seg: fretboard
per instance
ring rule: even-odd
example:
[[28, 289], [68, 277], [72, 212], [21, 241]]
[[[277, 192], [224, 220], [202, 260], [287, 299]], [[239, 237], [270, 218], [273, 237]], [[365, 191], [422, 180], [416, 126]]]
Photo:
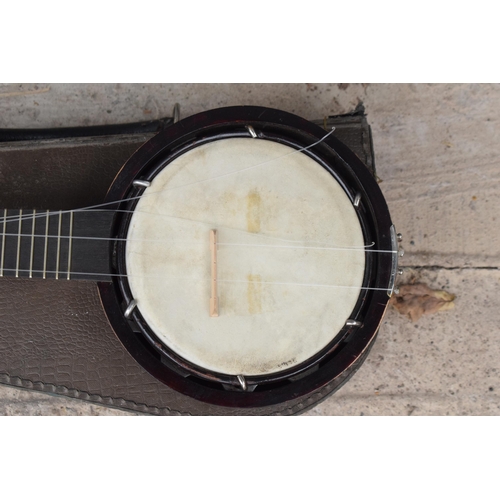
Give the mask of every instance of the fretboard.
[[7, 277], [55, 279], [82, 279], [98, 281], [110, 281], [109, 237], [113, 211], [50, 211], [2, 209], [0, 213], [0, 277]]

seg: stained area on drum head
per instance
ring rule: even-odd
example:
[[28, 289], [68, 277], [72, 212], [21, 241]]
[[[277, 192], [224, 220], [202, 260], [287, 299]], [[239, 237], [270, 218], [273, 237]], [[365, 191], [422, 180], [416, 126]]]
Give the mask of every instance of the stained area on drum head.
[[[290, 147], [270, 141], [241, 138], [233, 138], [211, 142], [191, 150], [173, 161], [155, 177], [138, 204], [130, 222], [126, 252], [126, 263], [130, 288], [143, 317], [159, 340], [183, 358], [203, 368], [224, 374], [262, 375], [274, 373], [299, 365], [329, 344], [349, 318], [359, 296], [365, 268], [364, 241], [358, 218], [350, 200], [333, 176], [307, 155], [299, 153], [269, 162], [294, 150]], [[209, 229], [218, 230], [218, 253], [219, 317], [213, 318], [208, 315], [210, 292], [210, 262]], [[230, 174], [254, 165], [258, 167]], [[338, 249], [355, 248], [352, 252]]]

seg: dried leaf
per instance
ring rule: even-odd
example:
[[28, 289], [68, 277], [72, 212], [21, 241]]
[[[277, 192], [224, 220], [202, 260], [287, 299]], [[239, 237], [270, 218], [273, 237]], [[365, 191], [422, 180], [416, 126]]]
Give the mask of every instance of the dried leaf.
[[454, 308], [454, 303], [455, 295], [449, 293], [443, 290], [433, 290], [423, 283], [409, 284], [399, 286], [400, 291], [398, 295], [393, 295], [390, 302], [400, 313], [407, 316], [414, 322], [418, 320], [422, 315], [436, 313], [436, 312], [449, 310]]

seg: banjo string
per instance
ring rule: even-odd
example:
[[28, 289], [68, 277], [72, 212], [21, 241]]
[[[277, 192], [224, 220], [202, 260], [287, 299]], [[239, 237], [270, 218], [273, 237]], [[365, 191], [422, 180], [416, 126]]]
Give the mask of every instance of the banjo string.
[[[99, 209], [102, 207], [142, 198], [144, 196], [148, 196], [195, 185], [225, 177], [249, 170], [298, 153], [309, 149], [317, 145], [323, 141], [334, 132], [335, 128], [334, 126], [331, 131], [324, 135], [321, 139], [310, 145], [271, 159], [248, 167], [198, 181], [149, 193], [145, 192], [138, 196], [126, 198], [118, 201], [110, 202], [69, 210], [54, 211], [49, 213], [43, 212], [36, 214], [26, 214], [11, 216], [7, 216], [2, 218], [4, 232], [5, 236], [53, 237], [67, 239], [94, 240], [121, 241], [133, 241], [129, 238], [109, 238], [91, 237], [40, 235], [30, 235], [9, 233], [5, 233], [5, 224], [9, 223], [36, 219], [54, 215], [59, 216], [66, 213], [75, 213], [79, 212]], [[319, 242], [310, 242], [311, 244], [316, 243], [324, 246], [272, 245], [267, 245], [239, 243], [220, 243], [219, 241], [218, 246], [236, 246], [303, 249], [334, 250], [352, 250], [381, 253], [397, 253], [392, 250], [384, 250], [368, 249], [375, 243], [361, 247], [331, 247]], [[157, 214], [138, 210], [106, 209], [102, 211], [105, 211], [132, 213], [137, 212], [158, 216], [204, 224], [213, 228], [213, 223], [190, 219], [164, 214]], [[225, 229], [241, 232], [247, 234], [290, 243], [302, 243], [302, 240], [290, 240], [251, 232], [236, 228], [225, 227]], [[163, 242], [165, 240], [154, 239], [134, 239], [134, 241]]]
[[[281, 159], [310, 149], [314, 147], [322, 142], [335, 131], [335, 127], [332, 127], [332, 130], [323, 136], [322, 138], [310, 145], [279, 156], [251, 166], [247, 167], [197, 181], [152, 192], [145, 192], [140, 195], [126, 198], [116, 201], [108, 202], [75, 209], [58, 211], [54, 213], [60, 214], [71, 213], [96, 209], [102, 207], [120, 204], [124, 202], [136, 200], [141, 198], [144, 196], [150, 196], [195, 185], [240, 173]], [[33, 218], [42, 217], [47, 214], [42, 213], [35, 215], [24, 214], [21, 216], [10, 216], [6, 217], [6, 222], [15, 222], [21, 220], [29, 220]]]
[[[311, 240], [305, 246], [303, 240], [295, 240], [277, 237], [260, 233], [256, 233], [237, 228], [226, 226], [222, 226], [215, 223], [169, 215], [137, 210], [128, 210], [118, 209], [111, 212], [138, 213], [142, 213], [154, 216], [163, 217], [171, 219], [186, 221], [204, 225], [211, 228], [215, 226], [219, 228], [241, 233], [255, 237], [289, 243], [302, 243], [302, 245], [263, 245], [248, 243], [230, 243], [218, 242], [218, 246], [245, 246], [306, 249], [311, 248], [329, 250], [354, 250], [378, 253], [397, 253], [393, 250], [382, 250], [370, 249], [376, 244], [373, 242], [361, 247], [333, 247], [328, 244], [329, 243]], [[21, 234], [21, 237], [25, 236], [34, 237], [55, 237], [67, 239], [67, 238], [85, 240], [125, 241], [139, 241], [158, 242], [165, 243], [165, 240], [159, 239], [133, 238], [110, 238], [102, 237], [74, 236], [36, 235]], [[5, 233], [6, 236], [14, 236], [18, 237], [19, 233]], [[54, 212], [48, 215], [54, 215], [59, 216], [59, 212]], [[44, 213], [34, 216], [47, 217]], [[170, 242], [178, 243], [180, 241], [170, 240]], [[17, 221], [24, 219], [17, 217]], [[14, 221], [6, 221], [11, 223]], [[193, 242], [188, 243], [195, 244]], [[200, 242], [199, 244], [205, 244]]]
[[[385, 250], [371, 249], [370, 247], [374, 245], [374, 241], [369, 245], [361, 247], [345, 247], [323, 246], [309, 246], [287, 245], [270, 245], [246, 243], [226, 243], [218, 241], [216, 246], [230, 246], [245, 247], [268, 248], [272, 248], [301, 250], [305, 250], [309, 249], [314, 250], [360, 251], [378, 253], [397, 253], [397, 250]], [[116, 238], [75, 236], [55, 235], [33, 234], [1, 233], [1, 235], [18, 237], [37, 238], [51, 238], [77, 240], [119, 241], [144, 241], [161, 244], [165, 243], [165, 239], [129, 238]], [[171, 242], [176, 244], [183, 243], [191, 245], [205, 245], [205, 242], [199, 242], [172, 240]], [[248, 233], [251, 234], [258, 234], [256, 233]]]
[[[308, 283], [263, 281], [259, 281], [259, 284], [277, 286], [294, 286], [320, 288], [338, 288], [383, 291], [392, 291], [388, 288], [366, 287], [352, 285], [344, 285], [326, 284]], [[124, 274], [104, 273], [71, 272], [70, 275], [106, 277], [139, 277], [148, 279], [158, 279], [159, 275], [148, 275], [132, 274], [128, 275]], [[174, 282], [181, 281], [211, 282], [210, 278], [203, 279], [197, 278], [170, 278], [166, 280], [161, 276], [162, 284], [170, 281]], [[249, 280], [230, 280], [218, 279], [218, 283], [241, 284], [249, 284]], [[11, 272], [31, 272], [27, 269], [4, 269], [4, 271]], [[47, 274], [51, 273], [56, 275], [56, 271], [44, 270]], [[34, 270], [33, 268], [32, 273], [43, 273], [43, 270]]]

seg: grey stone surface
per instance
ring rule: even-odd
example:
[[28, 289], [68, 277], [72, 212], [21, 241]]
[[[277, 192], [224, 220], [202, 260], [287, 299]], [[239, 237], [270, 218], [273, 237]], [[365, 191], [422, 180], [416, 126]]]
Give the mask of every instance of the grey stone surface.
[[[406, 276], [415, 276], [431, 286], [457, 294], [456, 309], [423, 318], [414, 324], [394, 310], [389, 311], [371, 355], [350, 382], [334, 395], [311, 411], [307, 415], [458, 415], [500, 414], [500, 342], [497, 335], [500, 316], [500, 226], [497, 218], [500, 211], [500, 85], [349, 84], [172, 84], [152, 85], [96, 84], [86, 85], [38, 84], [22, 85], [0, 85], [0, 127], [35, 127], [89, 125], [136, 121], [170, 116], [175, 102], [180, 102], [182, 116], [220, 106], [246, 104], [270, 106], [293, 112], [309, 119], [347, 112], [363, 101], [373, 132], [378, 175], [396, 226], [404, 234], [406, 253], [402, 264], [415, 269]], [[122, 413], [83, 403], [0, 386], [0, 414], [118, 414]]]
[[4, 416], [22, 416], [26, 415], [37, 416], [53, 416], [57, 415], [66, 416], [77, 416], [81, 415], [94, 416], [109, 416], [134, 415], [134, 412], [127, 412], [84, 402], [62, 396], [55, 396], [37, 392], [0, 385], [0, 414]]
[[433, 315], [424, 316], [414, 324], [393, 309], [389, 310], [376, 342], [367, 360], [351, 380], [333, 396], [308, 413], [315, 415], [500, 415], [500, 375], [498, 328], [500, 321], [500, 270], [474, 269], [451, 270], [441, 269], [412, 271], [408, 269], [408, 273], [433, 288], [446, 290], [456, 294], [455, 309]]

